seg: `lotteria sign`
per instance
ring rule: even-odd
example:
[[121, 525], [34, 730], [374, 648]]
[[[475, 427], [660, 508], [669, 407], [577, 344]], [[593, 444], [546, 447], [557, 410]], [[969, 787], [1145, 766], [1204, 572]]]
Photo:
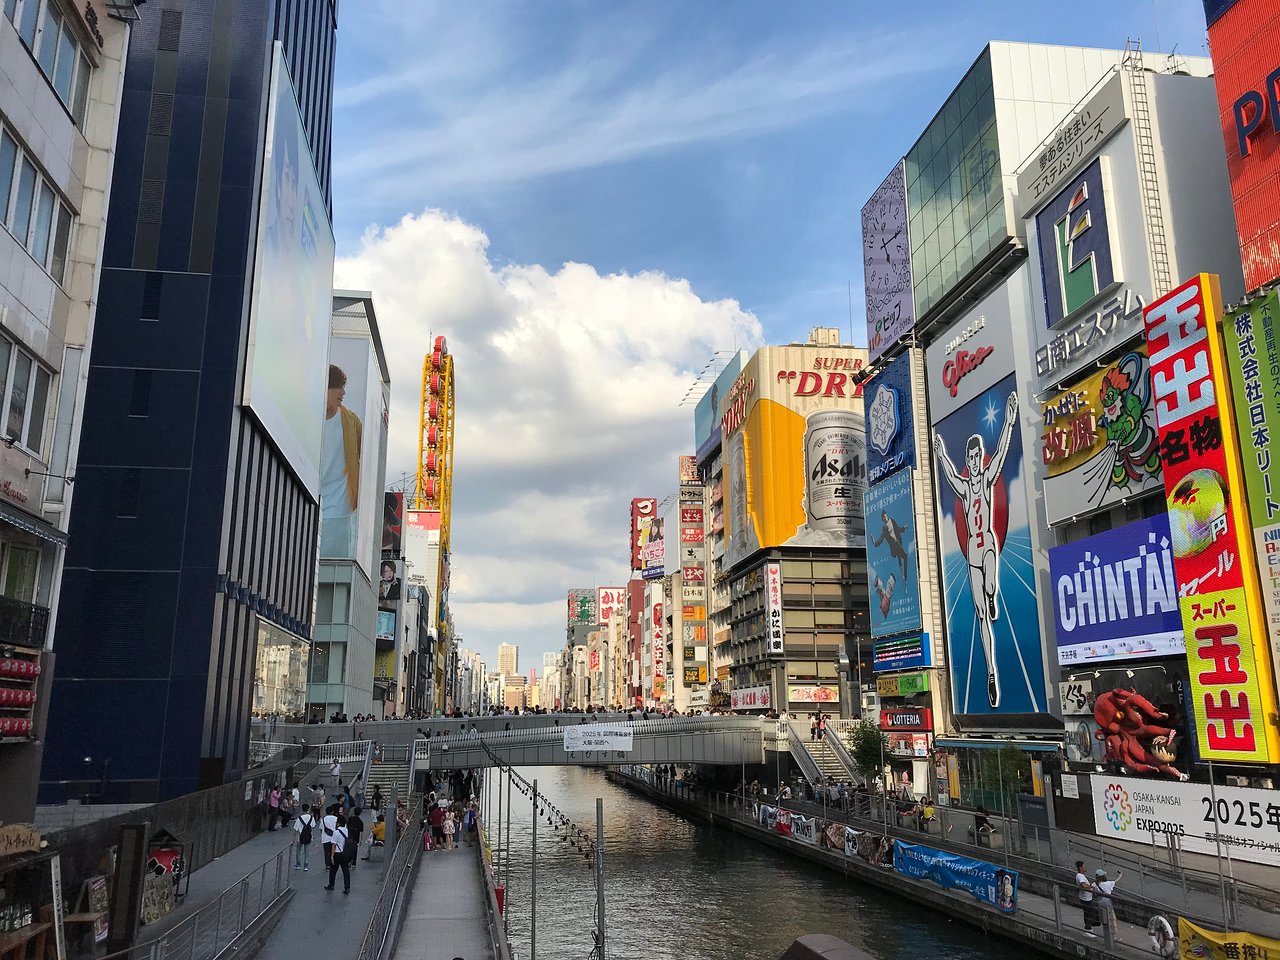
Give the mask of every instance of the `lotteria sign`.
[[1230, 406], [1231, 392], [1218, 325], [1221, 300], [1217, 276], [1200, 273], [1145, 309], [1144, 321], [1177, 580], [1200, 757], [1211, 760], [1266, 763], [1280, 757], [1277, 729], [1267, 720], [1276, 708], [1267, 638], [1248, 517], [1237, 433]]
[[1139, 657], [1179, 655], [1185, 651], [1168, 515], [1162, 514], [1049, 550], [1050, 575], [1053, 588], [1059, 665], [1072, 665]]

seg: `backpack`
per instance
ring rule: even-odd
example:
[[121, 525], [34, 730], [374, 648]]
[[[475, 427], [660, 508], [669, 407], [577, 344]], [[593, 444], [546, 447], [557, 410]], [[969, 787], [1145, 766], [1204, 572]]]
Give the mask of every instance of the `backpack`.
[[309, 845], [312, 839], [312, 826], [311, 819], [309, 816], [301, 820], [302, 826], [299, 840], [302, 845]]

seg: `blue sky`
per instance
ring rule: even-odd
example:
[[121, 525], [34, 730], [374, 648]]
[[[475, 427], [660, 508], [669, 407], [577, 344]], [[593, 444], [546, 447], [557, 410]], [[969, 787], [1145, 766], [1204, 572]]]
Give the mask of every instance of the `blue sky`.
[[[564, 589], [624, 578], [627, 500], [674, 488], [674, 456], [692, 443], [692, 409], [676, 405], [713, 349], [801, 339], [814, 324], [848, 327], [851, 287], [856, 342], [864, 342], [857, 211], [901, 157], [990, 38], [1121, 48], [1129, 36], [1189, 55], [1205, 55], [1203, 8], [1194, 0], [950, 3], [617, 2], [433, 3], [367, 0], [341, 7], [334, 135], [334, 203], [340, 283], [372, 288], [389, 344], [407, 359], [393, 373], [391, 476], [411, 467], [416, 420], [416, 372], [428, 333], [446, 332], [464, 371], [459, 390], [471, 433], [459, 441], [459, 474], [477, 499], [458, 498], [455, 543], [462, 575], [453, 589], [461, 629], [492, 662], [498, 639], [514, 638], [531, 654], [561, 641]], [[519, 548], [533, 569], [500, 586], [513, 561], [491, 547], [494, 497], [546, 522]], [[646, 377], [606, 415], [578, 422], [588, 366], [614, 382], [636, 369]], [[533, 480], [486, 449], [504, 430], [527, 435]], [[574, 427], [595, 440], [576, 458], [556, 449], [539, 461], [539, 439], [551, 449]], [[526, 417], [520, 427], [505, 412], [517, 380]], [[612, 343], [605, 351], [582, 352], [591, 340]]]

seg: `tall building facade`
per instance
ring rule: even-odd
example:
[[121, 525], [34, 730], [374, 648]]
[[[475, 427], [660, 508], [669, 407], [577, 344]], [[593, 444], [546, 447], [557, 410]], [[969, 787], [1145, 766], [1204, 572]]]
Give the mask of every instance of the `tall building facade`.
[[104, 800], [150, 802], [224, 782], [245, 769], [257, 647], [261, 636], [279, 631], [305, 644], [311, 641], [319, 525], [320, 453], [332, 287], [330, 152], [337, 0], [164, 0], [148, 4], [128, 46], [117, 156], [104, 247], [97, 330], [90, 357], [76, 489], [56, 639], [64, 645], [55, 673], [40, 794], [46, 802], [61, 802], [101, 776], [81, 763], [84, 756], [112, 760]]
[[134, 4], [120, 4], [112, 17], [102, 2], [80, 4], [55, 0], [9, 0], [0, 15], [0, 277], [0, 408], [4, 416], [0, 450], [0, 646], [8, 663], [6, 699], [0, 715], [0, 822], [29, 822], [34, 811], [55, 659], [54, 622], [65, 558], [69, 513], [78, 469], [77, 450], [83, 418], [86, 357], [96, 326], [101, 243], [107, 215], [107, 193], [115, 161], [124, 64]]
[[519, 649], [517, 644], [503, 643], [498, 646], [498, 670], [507, 676], [513, 676], [519, 673]]

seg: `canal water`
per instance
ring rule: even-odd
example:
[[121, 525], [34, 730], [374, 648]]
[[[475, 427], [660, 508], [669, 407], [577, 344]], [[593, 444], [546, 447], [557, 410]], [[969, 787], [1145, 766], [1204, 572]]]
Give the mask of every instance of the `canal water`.
[[[904, 900], [719, 829], [684, 819], [608, 782], [602, 772], [574, 767], [520, 768], [558, 810], [594, 836], [596, 797], [604, 798], [606, 925], [608, 957], [621, 960], [775, 960], [795, 939], [810, 932], [836, 935], [882, 960], [1026, 960], [1028, 951]], [[539, 822], [538, 844], [536, 960], [586, 960], [592, 951], [596, 896], [594, 877], [586, 857], [543, 820]], [[520, 960], [529, 960], [532, 801], [512, 786], [509, 887], [509, 938]]]

